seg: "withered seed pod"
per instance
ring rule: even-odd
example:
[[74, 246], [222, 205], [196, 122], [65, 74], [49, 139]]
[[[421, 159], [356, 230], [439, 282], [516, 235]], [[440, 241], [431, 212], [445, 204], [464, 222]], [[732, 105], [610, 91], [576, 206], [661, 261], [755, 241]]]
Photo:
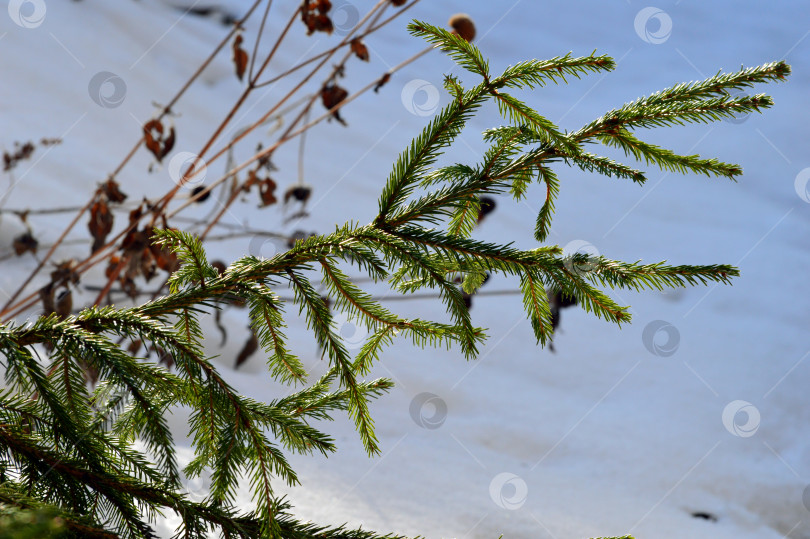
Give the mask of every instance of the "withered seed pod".
[[475, 38], [476, 32], [475, 26], [470, 16], [464, 13], [457, 13], [450, 17], [448, 24], [455, 31], [452, 31], [470, 43]]

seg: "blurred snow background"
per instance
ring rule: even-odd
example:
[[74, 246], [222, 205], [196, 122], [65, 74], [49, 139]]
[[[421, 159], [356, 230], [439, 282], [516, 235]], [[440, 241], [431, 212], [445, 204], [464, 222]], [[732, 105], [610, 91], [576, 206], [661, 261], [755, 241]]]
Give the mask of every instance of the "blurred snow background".
[[[373, 374], [393, 378], [398, 387], [372, 407], [384, 453], [369, 460], [346, 417], [324, 426], [338, 440], [339, 452], [332, 457], [291, 457], [303, 485], [286, 491], [300, 516], [322, 523], [361, 525], [377, 530], [432, 537], [584, 537], [632, 533], [638, 537], [810, 538], [810, 511], [809, 293], [810, 169], [807, 138], [810, 41], [810, 10], [805, 2], [660, 1], [654, 8], [640, 2], [463, 2], [421, 2], [379, 34], [367, 39], [371, 63], [350, 62], [343, 85], [354, 91], [425, 46], [403, 28], [411, 17], [442, 25], [456, 11], [468, 12], [479, 26], [476, 42], [496, 72], [517, 60], [599, 51], [617, 59], [616, 71], [520, 95], [563, 129], [573, 130], [621, 103], [674, 84], [783, 58], [795, 69], [788, 83], [756, 88], [775, 97], [775, 108], [734, 121], [639, 133], [646, 141], [743, 165], [740, 183], [650, 171], [645, 187], [558, 167], [563, 186], [549, 241], [627, 261], [736, 264], [743, 274], [732, 285], [643, 294], [612, 294], [623, 304], [633, 305], [633, 323], [620, 330], [577, 309], [564, 310], [555, 353], [536, 347], [518, 296], [474, 297], [472, 318], [492, 336], [476, 362], [466, 362], [457, 351], [418, 350], [403, 342], [390, 349]], [[176, 92], [225, 33], [221, 13], [241, 15], [248, 0], [196, 2], [222, 9], [209, 19], [183, 14], [183, 0], [10, 1], [0, 20], [2, 150], [12, 150], [14, 142], [61, 136], [63, 144], [39, 151], [3, 182], [2, 209], [81, 205], [138, 139], [141, 125]], [[375, 213], [377, 196], [396, 156], [448, 99], [441, 87], [443, 73], [461, 74], [447, 58], [434, 51], [395, 75], [378, 94], [368, 92], [341, 112], [351, 127], [326, 122], [308, 133], [305, 175], [313, 190], [309, 219], [287, 225], [278, 207], [257, 211], [253, 198], [230, 213], [226, 221], [290, 233], [296, 229], [324, 232], [348, 220], [367, 222]], [[225, 114], [239, 89], [227, 47], [176, 107], [177, 151], [197, 151]], [[235, 372], [232, 360], [247, 335], [243, 313], [228, 312], [229, 340], [224, 350], [212, 342], [211, 351], [235, 386], [258, 398], [271, 399], [287, 391], [266, 379], [259, 356]], [[542, 194], [539, 188], [522, 204], [503, 198], [476, 236], [531, 247], [531, 232]], [[172, 182], [165, 167], [148, 174], [149, 157], [142, 151], [117, 179], [132, 200], [167, 191]], [[502, 122], [493, 106], [474, 119], [444, 162], [476, 162], [485, 148], [479, 132]], [[307, 38], [298, 23], [269, 73], [278, 74], [312, 50], [325, 49], [338, 39], [320, 34]], [[263, 89], [237, 114], [234, 130], [251, 123], [282, 95], [289, 83]], [[102, 70], [113, 73], [124, 97], [119, 106], [99, 106], [91, 97], [91, 79]], [[211, 254], [229, 261], [251, 250], [271, 255], [280, 245], [250, 239], [210, 244]], [[7, 297], [37, 262], [28, 256], [4, 262], [0, 278], [0, 299]], [[308, 332], [292, 319], [291, 343], [316, 373], [324, 366]], [[297, 143], [274, 155], [280, 190], [296, 181]], [[333, 0], [338, 35], [374, 2]], [[65, 224], [60, 217], [30, 218], [39, 241], [52, 242]], [[298, 3], [277, 0], [264, 38], [270, 42]], [[437, 301], [391, 302], [402, 315], [442, 311]], [[5, 213], [0, 224], [0, 250], [24, 229], [18, 219]], [[493, 278], [483, 290], [511, 290], [515, 283]], [[224, 165], [217, 161], [207, 173], [210, 180], [220, 176]], [[85, 245], [64, 250], [63, 257], [84, 255]], [[173, 419], [179, 437], [186, 431], [183, 416]], [[188, 488], [193, 496], [206, 488], [199, 480]], [[247, 43], [258, 29], [256, 20], [246, 28]], [[196, 212], [205, 216], [216, 202], [213, 198]], [[171, 523], [160, 523], [162, 535], [171, 534]], [[237, 158], [249, 157], [250, 143]]]

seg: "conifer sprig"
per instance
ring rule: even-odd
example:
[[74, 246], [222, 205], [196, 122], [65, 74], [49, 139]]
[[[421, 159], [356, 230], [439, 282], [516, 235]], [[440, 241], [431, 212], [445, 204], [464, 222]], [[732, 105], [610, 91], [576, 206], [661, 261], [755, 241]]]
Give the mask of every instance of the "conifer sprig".
[[[380, 195], [378, 216], [368, 225], [349, 223], [329, 234], [314, 236], [268, 259], [245, 256], [221, 272], [210, 264], [198, 239], [179, 230], [157, 230], [155, 242], [175, 252], [182, 264], [169, 278], [170, 293], [139, 306], [90, 308], [71, 316], [47, 315], [28, 325], [0, 325], [0, 353], [4, 359], [7, 388], [0, 391], [0, 505], [58, 515], [74, 535], [90, 537], [152, 537], [151, 522], [160, 512], [175, 512], [182, 520], [177, 537], [202, 538], [212, 529], [228, 537], [279, 537], [299, 539], [392, 539], [398, 536], [300, 522], [290, 512], [289, 502], [274, 493], [276, 480], [295, 485], [299, 480], [286, 455], [292, 453], [329, 455], [336, 450], [335, 441], [317, 425], [340, 411], [350, 416], [368, 453], [380, 452], [369, 403], [394, 387], [388, 379], [364, 380], [387, 347], [404, 335], [419, 347], [456, 346], [471, 360], [486, 336], [483, 328], [475, 327], [465, 300], [493, 273], [519, 279], [524, 309], [539, 343], [549, 344], [554, 326], [547, 290], [558, 290], [587, 311], [618, 325], [631, 321], [628, 307], [617, 304], [603, 289], [658, 289], [730, 282], [740, 272], [730, 265], [682, 265], [627, 263], [600, 256], [563, 253], [559, 246], [539, 245], [525, 249], [508, 242], [492, 243], [474, 239], [483, 195], [511, 194], [517, 201], [527, 196], [529, 184], [539, 182], [544, 192], [533, 233], [538, 243], [547, 239], [558, 193], [566, 187], [555, 170], [560, 164], [644, 184], [645, 172], [585, 150], [583, 144], [597, 142], [620, 149], [637, 160], [664, 170], [735, 178], [742, 168], [694, 155], [684, 156], [641, 140], [635, 130], [714, 121], [772, 106], [767, 95], [733, 96], [728, 92], [786, 78], [791, 69], [782, 61], [674, 86], [615, 109], [569, 134], [505, 89], [527, 90], [615, 68], [612, 58], [595, 55], [522, 61], [495, 77], [479, 48], [456, 35], [417, 20], [409, 27], [482, 81], [469, 89], [449, 74], [444, 83], [452, 99], [398, 157]], [[289, 386], [291, 394], [261, 402], [236, 393], [206, 354], [200, 318], [237, 300], [249, 306], [250, 325], [267, 360], [268, 376]], [[385, 281], [394, 293], [409, 294], [424, 288], [438, 293], [450, 322], [402, 317], [383, 306], [344, 269], [349, 265], [376, 282]], [[482, 135], [490, 146], [478, 163], [432, 168], [483, 103], [494, 100], [507, 125], [490, 129]], [[281, 287], [293, 288], [292, 307], [301, 313], [330, 367], [314, 382], [285, 333], [287, 306], [277, 293]], [[181, 471], [166, 416], [181, 407], [190, 411], [188, 425], [194, 457]], [[369, 330], [369, 335], [353, 354], [340, 335], [336, 313]], [[202, 502], [191, 501], [182, 491], [182, 478], [210, 474], [211, 490]], [[172, 358], [173, 372], [125, 348], [132, 341]], [[237, 512], [235, 501], [241, 479], [248, 481], [255, 507], [249, 512]], [[99, 384], [90, 391], [83, 378], [84, 368], [98, 373]], [[328, 294], [328, 302], [312, 284], [317, 274]]]

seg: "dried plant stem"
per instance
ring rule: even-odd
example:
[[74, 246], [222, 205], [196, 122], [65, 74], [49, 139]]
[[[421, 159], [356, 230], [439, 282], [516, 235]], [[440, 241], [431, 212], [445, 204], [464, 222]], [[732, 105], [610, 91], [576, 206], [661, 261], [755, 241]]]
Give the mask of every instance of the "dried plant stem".
[[[13, 303], [20, 295], [41, 270], [84, 214], [92, 205], [95, 194], [80, 210], [34, 269], [6, 302], [0, 311], [0, 317], [6, 320], [10, 318], [9, 311]], [[158, 119], [165, 117], [216, 56], [230, 40], [238, 27], [248, 19], [263, 0], [255, 0], [244, 16], [240, 19], [231, 31], [225, 36], [169, 102], [158, 115]], [[144, 140], [143, 135], [109, 176], [115, 179], [142, 145]], [[37, 297], [35, 293], [28, 296]], [[15, 306], [15, 310], [21, 310]]]

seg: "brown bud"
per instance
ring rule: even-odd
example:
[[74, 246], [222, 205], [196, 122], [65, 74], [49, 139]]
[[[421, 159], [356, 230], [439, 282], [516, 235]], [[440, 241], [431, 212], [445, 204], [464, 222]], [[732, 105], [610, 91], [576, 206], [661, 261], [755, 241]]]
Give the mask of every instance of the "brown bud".
[[63, 318], [69, 316], [72, 311], [72, 293], [70, 289], [66, 289], [58, 294], [55, 300], [55, 310], [56, 314]]
[[475, 26], [470, 16], [464, 13], [457, 13], [449, 18], [448, 25], [453, 28], [453, 33], [460, 36], [467, 41], [470, 42], [475, 38], [476, 32]]

